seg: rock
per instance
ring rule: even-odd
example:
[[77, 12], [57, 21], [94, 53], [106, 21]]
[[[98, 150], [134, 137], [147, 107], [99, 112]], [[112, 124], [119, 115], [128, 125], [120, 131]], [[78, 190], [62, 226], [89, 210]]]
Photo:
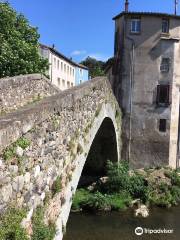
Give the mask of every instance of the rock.
[[46, 224], [55, 222], [57, 219], [61, 211], [61, 195], [60, 193], [58, 194], [52, 199], [50, 201], [46, 210], [45, 215], [45, 222]]
[[30, 182], [30, 173], [28, 172], [26, 172], [24, 176], [24, 180], [25, 184], [29, 184]]
[[21, 147], [17, 146], [16, 150], [16, 154], [18, 157], [22, 157], [24, 152], [24, 151]]
[[32, 209], [28, 212], [27, 217], [22, 220], [21, 225], [24, 229], [26, 229], [27, 234], [30, 236], [33, 234], [32, 225], [31, 219], [33, 214], [33, 208], [30, 208]]
[[12, 185], [14, 191], [16, 191], [16, 193], [20, 192], [20, 190], [21, 192], [24, 186], [24, 178], [21, 174], [21, 176], [18, 176], [14, 178]]
[[6, 185], [1, 188], [0, 195], [0, 203], [1, 201], [5, 203], [6, 203], [11, 199], [12, 195], [12, 188], [11, 184], [7, 184], [9, 185]]
[[9, 167], [9, 171], [14, 174], [17, 174], [18, 173], [18, 169], [19, 169], [17, 165], [10, 165]]
[[34, 176], [35, 178], [39, 175], [41, 170], [39, 165], [37, 165], [34, 169]]
[[41, 200], [44, 201], [45, 197], [46, 197], [45, 192], [43, 192], [40, 197], [41, 197]]
[[0, 159], [0, 170], [4, 170], [5, 166], [2, 159]]
[[41, 147], [43, 143], [43, 139], [42, 138], [38, 138], [37, 140], [37, 144], [40, 148]]
[[26, 133], [33, 128], [33, 125], [30, 123], [25, 125], [22, 127], [22, 131], [24, 135]]
[[135, 210], [135, 216], [141, 216], [145, 218], [149, 216], [149, 210], [146, 205], [141, 204], [138, 209]]

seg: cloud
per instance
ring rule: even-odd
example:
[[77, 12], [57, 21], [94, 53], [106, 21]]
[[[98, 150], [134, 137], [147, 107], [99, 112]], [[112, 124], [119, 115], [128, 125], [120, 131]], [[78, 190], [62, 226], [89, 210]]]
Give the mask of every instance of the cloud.
[[74, 50], [71, 54], [72, 56], [85, 55], [87, 52], [84, 50]]

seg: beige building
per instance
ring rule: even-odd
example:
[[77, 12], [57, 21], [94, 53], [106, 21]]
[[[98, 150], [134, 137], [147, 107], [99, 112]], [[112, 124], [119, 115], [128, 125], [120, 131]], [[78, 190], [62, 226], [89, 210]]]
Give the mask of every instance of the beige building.
[[40, 54], [44, 57], [48, 59], [49, 65], [49, 70], [48, 74], [50, 79], [54, 85], [56, 85], [59, 89], [64, 90], [65, 90], [71, 87], [75, 86], [75, 71], [76, 65], [73, 61], [57, 51], [54, 47], [49, 47], [45, 45], [41, 44], [40, 45]]
[[129, 12], [125, 11], [114, 17], [115, 23], [115, 62], [113, 66], [113, 89], [123, 111], [123, 158], [129, 160], [132, 166], [137, 167], [141, 167], [163, 165], [169, 165], [175, 168], [179, 166], [179, 102], [180, 74], [180, 16], [159, 13]]

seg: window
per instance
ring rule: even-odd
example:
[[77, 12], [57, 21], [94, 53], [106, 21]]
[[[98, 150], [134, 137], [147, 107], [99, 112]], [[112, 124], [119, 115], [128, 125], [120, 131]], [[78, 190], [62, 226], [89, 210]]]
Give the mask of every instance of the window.
[[58, 80], [58, 86], [60, 86], [60, 78], [56, 79]]
[[74, 68], [73, 70], [73, 77], [74, 75]]
[[166, 119], [160, 119], [159, 122], [159, 131], [162, 132], [166, 132]]
[[57, 67], [59, 71], [59, 66], [60, 64], [58, 59], [57, 63]]
[[141, 29], [141, 19], [132, 19], [131, 22], [131, 33], [140, 33]]
[[70, 66], [70, 76], [72, 73], [72, 68]]
[[80, 75], [82, 75], [82, 69], [79, 69]]
[[63, 71], [63, 63], [61, 61], [61, 71]]
[[160, 69], [162, 73], [163, 72], [165, 73], [169, 72], [170, 64], [170, 58], [162, 58]]
[[54, 66], [56, 69], [56, 58], [54, 58]]
[[63, 87], [65, 87], [65, 80], [63, 78], [62, 83]]
[[169, 92], [170, 86], [168, 85], [158, 85], [157, 88], [157, 97], [156, 101], [158, 105], [166, 106], [169, 105]]
[[67, 66], [67, 73], [69, 76], [69, 66]]
[[71, 83], [71, 87], [73, 87], [73, 83]]
[[66, 64], [64, 64], [64, 71], [66, 74]]
[[167, 19], [162, 19], [162, 33], [169, 33], [169, 20]]
[[67, 85], [67, 87], [70, 88], [70, 82], [68, 80]]

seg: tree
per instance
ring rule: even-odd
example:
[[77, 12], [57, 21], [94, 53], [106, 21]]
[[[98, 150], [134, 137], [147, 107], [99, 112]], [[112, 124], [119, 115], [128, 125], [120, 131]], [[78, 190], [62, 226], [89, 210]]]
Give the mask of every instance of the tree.
[[7, 2], [5, 3], [0, 2], [0, 78], [8, 76], [13, 76], [22, 74], [39, 73], [45, 73], [48, 68], [48, 62], [39, 55], [38, 50], [39, 52], [38, 46], [39, 48], [38, 41], [40, 36], [39, 35], [36, 28], [30, 26], [28, 20], [21, 14], [17, 14]]
[[101, 61], [99, 61], [93, 58], [89, 57], [88, 57], [83, 61], [80, 63], [83, 64], [85, 66], [89, 68], [89, 73], [92, 78], [93, 78], [97, 76], [104, 76], [105, 74], [103, 68], [103, 67], [105, 63]]

